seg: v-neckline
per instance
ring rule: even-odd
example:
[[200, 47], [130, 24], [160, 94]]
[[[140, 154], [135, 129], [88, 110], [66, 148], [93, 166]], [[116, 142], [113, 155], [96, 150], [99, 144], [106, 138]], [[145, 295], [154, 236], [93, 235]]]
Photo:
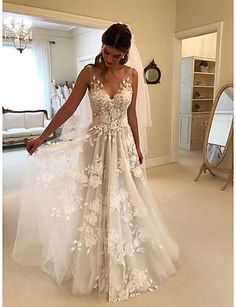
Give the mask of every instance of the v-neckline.
[[[127, 76], [120, 81], [120, 85], [114, 94], [113, 97], [111, 97], [105, 88], [103, 83], [100, 79], [100, 77], [99, 79], [94, 71], [93, 74], [93, 78], [94, 82], [96, 80], [99, 85], [100, 89], [104, 91], [104, 92], [111, 101], [114, 100], [114, 99], [120, 92], [122, 88], [124, 83], [129, 80], [130, 76], [130, 69], [132, 68], [129, 68], [129, 72], [128, 72]], [[95, 80], [94, 78], [95, 76]]]

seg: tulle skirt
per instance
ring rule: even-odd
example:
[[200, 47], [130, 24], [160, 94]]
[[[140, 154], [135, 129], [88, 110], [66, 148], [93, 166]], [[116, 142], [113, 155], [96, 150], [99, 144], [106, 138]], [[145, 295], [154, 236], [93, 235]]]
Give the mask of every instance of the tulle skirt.
[[127, 299], [146, 291], [156, 289], [168, 278], [175, 273], [180, 265], [178, 244], [173, 240], [157, 206], [157, 202], [152, 193], [148, 184], [145, 171], [139, 162], [130, 126], [128, 125], [119, 129], [107, 130], [103, 127], [88, 128], [78, 137], [70, 140], [44, 144], [31, 156], [27, 156], [27, 164], [24, 175], [24, 182], [21, 197], [17, 233], [12, 257], [14, 261], [26, 265], [38, 265], [59, 284], [72, 280], [72, 295], [87, 295], [95, 289], [100, 293], [105, 295], [108, 300], [113, 302]]

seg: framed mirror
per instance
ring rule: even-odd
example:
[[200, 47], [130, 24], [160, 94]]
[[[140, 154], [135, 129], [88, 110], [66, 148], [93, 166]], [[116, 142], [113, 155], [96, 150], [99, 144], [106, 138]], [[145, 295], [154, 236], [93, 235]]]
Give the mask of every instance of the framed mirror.
[[223, 159], [227, 150], [227, 146], [229, 142], [232, 133], [233, 117], [233, 87], [227, 87], [222, 90], [220, 94], [216, 106], [215, 104], [214, 113], [212, 111], [212, 118], [208, 119], [211, 121], [209, 129], [206, 137], [207, 139], [204, 145], [205, 145], [204, 151], [205, 155], [205, 163], [211, 166], [217, 166]]
[[151, 63], [146, 67], [145, 66], [144, 73], [145, 79], [148, 85], [149, 84], [155, 84], [160, 83], [161, 73], [160, 69], [157, 66], [153, 59]]
[[[223, 160], [226, 154], [232, 137], [233, 131], [233, 112], [234, 108], [233, 103], [234, 98], [233, 95], [233, 85], [225, 85], [219, 92], [212, 107], [207, 126], [205, 134], [204, 142], [203, 147], [203, 163], [200, 169], [200, 171], [195, 181], [197, 181], [203, 171], [205, 173], [207, 169], [213, 177], [215, 175], [212, 171], [215, 167], [219, 166]], [[227, 170], [229, 174], [226, 183], [221, 190], [224, 190], [229, 181], [232, 177], [232, 168]]]

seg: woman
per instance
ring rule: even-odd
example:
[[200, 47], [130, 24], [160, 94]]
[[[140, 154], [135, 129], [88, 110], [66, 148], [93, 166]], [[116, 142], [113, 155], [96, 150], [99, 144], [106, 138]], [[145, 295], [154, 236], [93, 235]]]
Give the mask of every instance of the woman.
[[[179, 252], [177, 244], [172, 238], [156, 206], [155, 201], [141, 167], [143, 156], [140, 147], [136, 111], [136, 102], [138, 83], [138, 75], [136, 70], [126, 65], [131, 44], [131, 33], [125, 24], [114, 24], [103, 33], [101, 53], [96, 57], [95, 64], [86, 66], [79, 75], [72, 93], [66, 102], [57, 113], [40, 137], [28, 142], [27, 149], [32, 157], [29, 162], [25, 187], [30, 184], [30, 189], [25, 188], [20, 211], [16, 240], [13, 255], [14, 260], [22, 264], [40, 265], [43, 270], [52, 276], [58, 284], [72, 279], [72, 295], [88, 295], [95, 288], [106, 295], [107, 300], [114, 302], [127, 299], [146, 291], [156, 289], [170, 276], [176, 273], [179, 262]], [[49, 135], [70, 118], [79, 105], [88, 88], [93, 120], [84, 133], [74, 139], [42, 145]]]

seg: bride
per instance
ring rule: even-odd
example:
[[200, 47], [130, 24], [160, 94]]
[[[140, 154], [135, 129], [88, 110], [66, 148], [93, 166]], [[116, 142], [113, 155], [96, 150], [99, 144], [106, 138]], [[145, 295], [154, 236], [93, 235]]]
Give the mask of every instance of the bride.
[[[95, 64], [87, 65], [78, 76], [74, 89], [66, 102], [59, 110], [41, 135], [27, 143], [28, 156], [20, 207], [17, 233], [12, 257], [16, 262], [27, 265], [38, 265], [59, 284], [72, 280], [72, 294], [77, 296], [90, 294], [96, 288], [99, 294], [105, 294], [107, 300], [113, 302], [127, 299], [146, 291], [156, 289], [167, 279], [176, 273], [179, 265], [179, 247], [172, 237], [157, 207], [155, 199], [149, 187], [143, 165], [144, 159], [140, 142], [136, 111], [136, 102], [141, 94], [139, 79], [139, 74], [135, 68], [126, 65], [131, 49], [131, 33], [127, 26], [119, 23], [109, 27], [103, 34], [101, 51], [95, 60]], [[85, 95], [87, 90], [92, 114], [91, 123], [78, 134], [72, 137], [54, 142], [46, 142], [47, 137], [68, 120], [75, 112]]]

